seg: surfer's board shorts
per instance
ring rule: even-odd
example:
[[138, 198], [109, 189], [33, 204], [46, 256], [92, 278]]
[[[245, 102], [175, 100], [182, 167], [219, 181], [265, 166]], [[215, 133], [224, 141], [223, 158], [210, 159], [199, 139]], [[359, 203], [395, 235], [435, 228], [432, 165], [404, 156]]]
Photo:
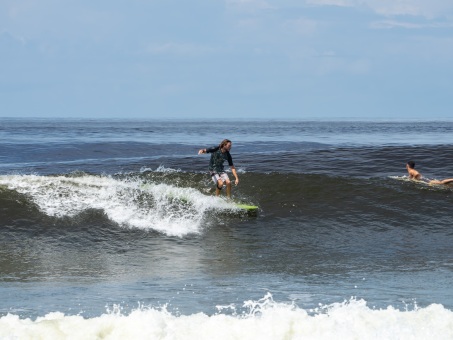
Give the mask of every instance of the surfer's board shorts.
[[219, 173], [221, 174], [213, 172], [211, 175], [212, 179], [216, 186], [219, 179], [222, 179], [223, 182], [225, 182], [230, 179], [229, 178], [228, 176], [225, 172]]

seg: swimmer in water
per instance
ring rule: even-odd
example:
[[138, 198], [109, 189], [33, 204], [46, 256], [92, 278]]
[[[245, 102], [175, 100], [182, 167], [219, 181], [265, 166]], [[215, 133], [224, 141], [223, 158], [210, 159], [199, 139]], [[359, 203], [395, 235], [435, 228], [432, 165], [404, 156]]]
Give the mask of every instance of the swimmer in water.
[[446, 179], [442, 180], [430, 180], [424, 179], [422, 175], [416, 170], [415, 169], [415, 164], [412, 160], [406, 163], [406, 168], [408, 172], [409, 176], [409, 178], [414, 180], [423, 181], [429, 184], [439, 184], [446, 185], [453, 184], [453, 178]]

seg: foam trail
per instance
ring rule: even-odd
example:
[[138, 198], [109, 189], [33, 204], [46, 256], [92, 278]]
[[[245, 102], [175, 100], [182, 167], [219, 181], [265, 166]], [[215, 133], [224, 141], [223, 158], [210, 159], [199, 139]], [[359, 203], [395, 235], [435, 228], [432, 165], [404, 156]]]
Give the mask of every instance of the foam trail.
[[202, 224], [207, 211], [231, 209], [231, 205], [220, 199], [213, 199], [192, 188], [182, 188], [165, 184], [145, 183], [138, 179], [117, 179], [110, 177], [86, 175], [76, 177], [56, 176], [21, 175], [11, 175], [7, 176], [0, 176], [0, 184], [27, 196], [36, 204], [40, 211], [49, 216], [58, 217], [72, 217], [88, 209], [95, 209], [103, 211], [108, 218], [122, 226], [131, 228], [150, 229], [174, 236], [181, 236], [192, 233], [199, 233], [202, 229]]

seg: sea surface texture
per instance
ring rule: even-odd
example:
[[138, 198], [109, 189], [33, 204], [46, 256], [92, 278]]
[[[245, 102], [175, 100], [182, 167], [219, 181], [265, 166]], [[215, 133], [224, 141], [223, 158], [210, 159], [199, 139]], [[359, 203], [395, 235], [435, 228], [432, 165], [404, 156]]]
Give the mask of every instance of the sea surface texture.
[[[453, 187], [409, 181], [404, 164], [411, 159], [426, 179], [453, 178], [453, 121], [340, 121], [177, 121], [0, 119], [0, 339], [372, 339], [453, 339]], [[232, 188], [232, 201], [225, 200], [225, 189], [217, 199], [208, 171], [209, 155], [198, 155], [199, 149], [218, 145], [224, 137], [233, 141], [231, 152], [240, 183]], [[236, 208], [235, 201], [259, 206], [257, 214], [250, 214]], [[230, 179], [234, 178], [226, 162], [225, 167]]]

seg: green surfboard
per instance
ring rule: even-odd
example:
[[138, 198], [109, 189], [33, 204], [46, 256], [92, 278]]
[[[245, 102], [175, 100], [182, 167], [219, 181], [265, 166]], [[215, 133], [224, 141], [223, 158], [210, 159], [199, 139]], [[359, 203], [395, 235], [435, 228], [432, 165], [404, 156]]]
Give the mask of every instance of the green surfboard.
[[257, 212], [258, 210], [258, 206], [243, 204], [235, 203], [235, 206], [240, 209], [249, 212]]

